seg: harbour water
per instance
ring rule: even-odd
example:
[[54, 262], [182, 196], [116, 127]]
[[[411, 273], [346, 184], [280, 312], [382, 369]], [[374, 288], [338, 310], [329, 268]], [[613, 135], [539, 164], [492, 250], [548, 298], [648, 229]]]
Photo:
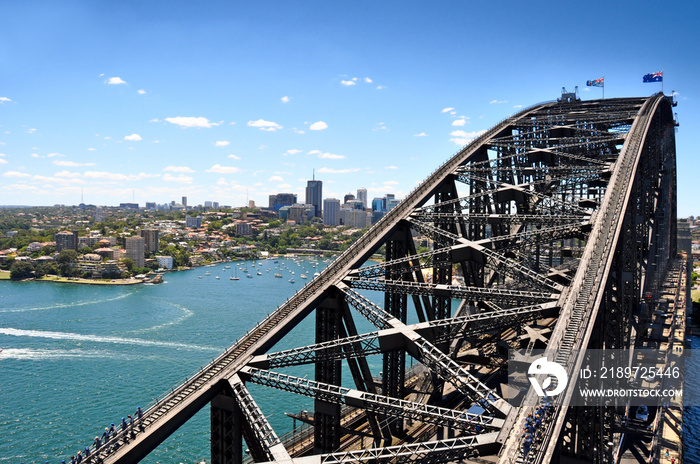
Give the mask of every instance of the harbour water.
[[[97, 286], [32, 282], [0, 282], [0, 449], [0, 463], [58, 463], [84, 448], [112, 422], [116, 425], [139, 406], [145, 408], [219, 354], [300, 288], [327, 264], [319, 259], [302, 258], [273, 260], [237, 262], [166, 274], [164, 284], [132, 286]], [[209, 458], [209, 409], [205, 408], [145, 459], [144, 463], [193, 463]], [[292, 430], [292, 420], [283, 414], [312, 408], [312, 400], [251, 385], [250, 389], [275, 429], [282, 432]], [[685, 462], [700, 462], [700, 406], [685, 408], [684, 418]], [[313, 320], [303, 322], [286, 337], [280, 349], [313, 343]], [[700, 363], [686, 362], [686, 389], [695, 388], [700, 374]], [[691, 337], [692, 348], [700, 348], [700, 337]], [[247, 279], [243, 267], [253, 276]], [[241, 280], [230, 280], [236, 274]]]
[[[144, 408], [205, 365], [304, 285], [327, 264], [320, 259], [301, 258], [257, 261], [255, 268], [251, 261], [222, 264], [166, 274], [163, 285], [102, 286], [0, 281], [0, 452], [0, 463], [61, 462], [86, 446], [112, 422], [117, 425], [138, 406]], [[209, 457], [209, 410], [205, 408], [142, 462], [148, 463], [191, 463]], [[312, 401], [301, 402], [283, 411], [276, 411], [275, 402], [286, 401], [285, 395], [265, 391], [256, 393], [264, 410], [275, 427], [290, 429], [293, 422], [282, 413], [311, 407]], [[312, 321], [303, 321], [284, 342], [293, 346], [310, 343], [313, 338]], [[243, 267], [254, 277], [246, 278]], [[240, 280], [230, 280], [236, 273]]]

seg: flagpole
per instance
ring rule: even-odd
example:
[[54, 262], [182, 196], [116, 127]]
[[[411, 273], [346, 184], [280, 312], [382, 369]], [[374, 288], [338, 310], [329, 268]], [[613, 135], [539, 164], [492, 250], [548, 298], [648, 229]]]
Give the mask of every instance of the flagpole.
[[603, 80], [602, 93], [602, 97], [604, 100], [605, 96], [604, 98], [605, 81], [605, 76], [603, 76]]

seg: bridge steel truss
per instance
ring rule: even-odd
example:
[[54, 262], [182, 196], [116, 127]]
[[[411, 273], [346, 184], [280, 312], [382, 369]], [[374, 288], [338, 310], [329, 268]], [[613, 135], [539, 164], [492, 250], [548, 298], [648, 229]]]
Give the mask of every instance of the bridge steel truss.
[[[642, 294], [653, 291], [675, 250], [675, 130], [670, 98], [658, 94], [653, 97], [546, 103], [528, 108], [494, 126], [442, 165], [320, 274], [218, 358], [149, 409], [140, 421], [144, 431], [129, 439], [121, 432], [114, 440], [117, 450], [97, 449], [87, 461], [125, 463], [142, 459], [204, 406], [211, 403], [211, 460], [213, 464], [256, 462], [434, 462], [467, 461], [476, 454], [495, 454], [501, 462], [557, 462], [563, 455], [589, 462], [610, 462], [618, 409], [567, 407], [573, 385], [552, 404], [554, 419], [543, 425], [542, 439], [524, 457], [521, 436], [530, 407], [512, 407], [505, 399], [502, 387], [507, 375], [507, 348], [544, 348], [571, 373], [581, 367], [580, 348], [626, 348], [631, 342]], [[263, 386], [313, 398], [312, 443], [307, 447], [295, 446], [280, 439], [253, 397]], [[313, 313], [316, 337], [306, 346], [283, 350], [273, 349], [293, 328]], [[379, 252], [384, 258], [378, 265], [368, 261]], [[276, 370], [295, 365], [294, 376]], [[422, 368], [408, 369], [409, 358]], [[369, 448], [358, 440], [370, 436]], [[381, 364], [382, 376], [370, 369]], [[362, 325], [377, 329], [360, 333]]]

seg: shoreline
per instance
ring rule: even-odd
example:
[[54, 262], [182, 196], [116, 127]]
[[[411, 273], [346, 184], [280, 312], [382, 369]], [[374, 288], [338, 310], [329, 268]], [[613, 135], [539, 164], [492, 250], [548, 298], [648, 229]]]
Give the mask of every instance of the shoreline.
[[[120, 279], [98, 280], [78, 278], [70, 278], [51, 275], [48, 275], [43, 277], [23, 279], [17, 282], [37, 281], [37, 282], [68, 283], [86, 285], [135, 285], [144, 283], [144, 280], [140, 279]], [[0, 271], [0, 281], [11, 281], [9, 271]]]

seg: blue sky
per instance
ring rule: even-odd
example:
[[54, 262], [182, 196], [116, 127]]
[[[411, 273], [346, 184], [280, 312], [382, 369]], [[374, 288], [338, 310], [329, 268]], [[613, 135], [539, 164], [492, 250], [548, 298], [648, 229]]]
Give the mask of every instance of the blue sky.
[[579, 86], [582, 99], [601, 98], [601, 89], [586, 89], [586, 80], [605, 76], [605, 97], [646, 96], [661, 90], [660, 84], [642, 84], [644, 73], [664, 71], [664, 92], [677, 91], [679, 126], [677, 134], [679, 216], [700, 215], [692, 186], [700, 176], [692, 135], [699, 133], [697, 80], [700, 75], [700, 41], [695, 24], [700, 9], [694, 1], [667, 8], [655, 1], [617, 2], [613, 5], [552, 2], [389, 1], [385, 2], [282, 1], [260, 2], [218, 1], [29, 1], [3, 3], [0, 33], [0, 204], [79, 204], [82, 191], [86, 204], [111, 205], [129, 201], [166, 203], [187, 196], [191, 205], [209, 200], [240, 207], [248, 198], [266, 206], [269, 193], [295, 192], [304, 200], [304, 188], [314, 169], [323, 186], [323, 196], [339, 198], [364, 186], [371, 198], [394, 192], [400, 198], [475, 135], [523, 107], [557, 98], [562, 87]]

